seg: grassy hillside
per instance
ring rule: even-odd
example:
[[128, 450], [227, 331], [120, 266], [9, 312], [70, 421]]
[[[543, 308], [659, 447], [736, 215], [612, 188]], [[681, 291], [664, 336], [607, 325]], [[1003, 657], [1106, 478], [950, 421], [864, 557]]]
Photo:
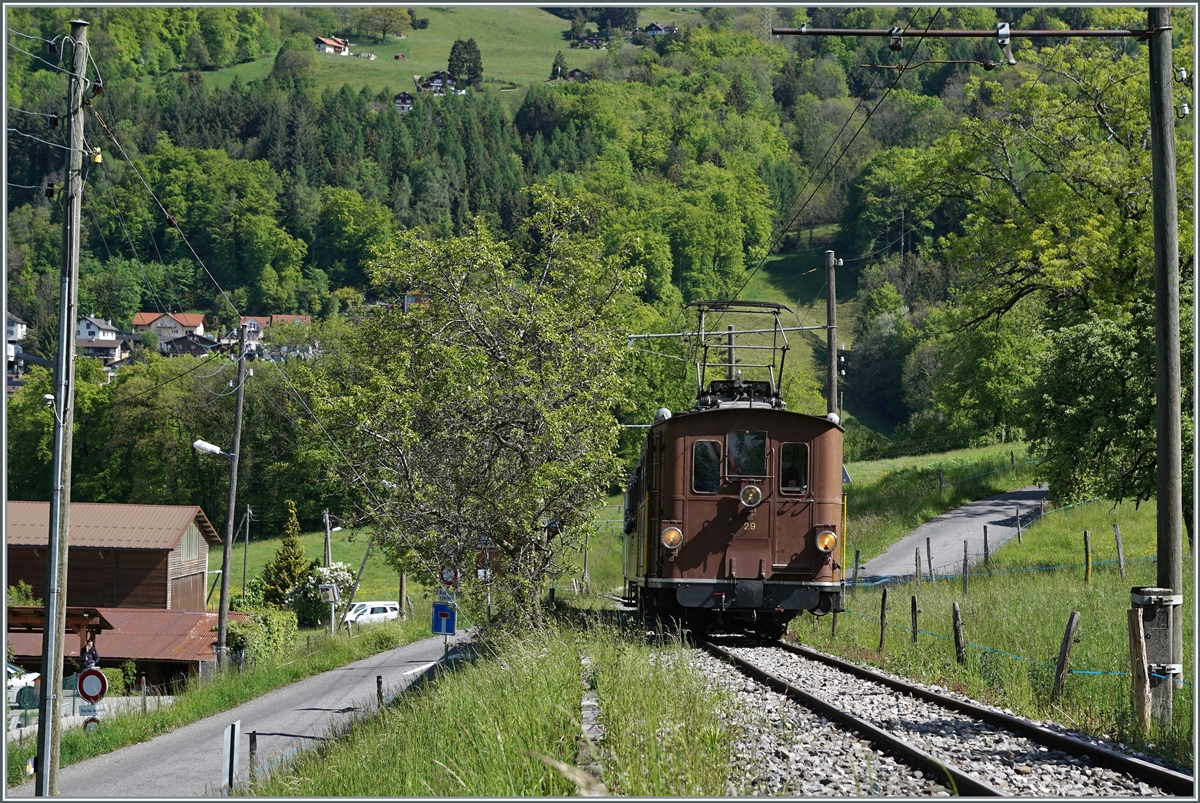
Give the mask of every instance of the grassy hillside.
[[[364, 600], [396, 600], [399, 593], [399, 574], [385, 563], [377, 550], [373, 550], [365, 568], [357, 599]], [[353, 574], [359, 570], [367, 545], [370, 533], [364, 530], [356, 531], [343, 530], [331, 534], [331, 551], [333, 560], [349, 563]], [[282, 535], [258, 539], [253, 530], [248, 557], [247, 578], [260, 576], [264, 566], [273, 559], [282, 542]], [[230, 586], [231, 594], [237, 595], [242, 590], [244, 540], [239, 540], [235, 545], [231, 556], [232, 566]], [[301, 541], [305, 549], [306, 560], [322, 560], [324, 552], [324, 532], [301, 533]], [[217, 546], [209, 553], [209, 569], [213, 570], [221, 567], [223, 549]], [[219, 595], [218, 589], [212, 592], [209, 603], [211, 607], [216, 607]], [[410, 577], [410, 596], [417, 599]]]
[[[416, 7], [417, 16], [431, 20], [428, 29], [407, 31], [403, 40], [389, 35], [387, 42], [379, 45], [372, 37], [352, 41], [351, 53], [375, 52], [376, 60], [320, 54], [318, 60], [317, 89], [366, 86], [373, 91], [389, 88], [396, 92], [413, 89], [413, 77], [445, 69], [454, 40], [474, 38], [479, 46], [485, 71], [485, 89], [497, 87], [496, 81], [508, 81], [524, 86], [547, 79], [556, 51], [563, 50], [570, 68], [585, 68], [596, 56], [591, 50], [572, 50], [563, 35], [570, 27], [568, 22], [541, 9], [529, 7], [470, 7], [424, 8]], [[274, 60], [272, 56], [208, 74], [205, 80], [213, 87], [227, 86], [237, 74], [245, 81], [264, 78], [270, 73]], [[403, 60], [394, 59], [397, 54], [405, 55]]]

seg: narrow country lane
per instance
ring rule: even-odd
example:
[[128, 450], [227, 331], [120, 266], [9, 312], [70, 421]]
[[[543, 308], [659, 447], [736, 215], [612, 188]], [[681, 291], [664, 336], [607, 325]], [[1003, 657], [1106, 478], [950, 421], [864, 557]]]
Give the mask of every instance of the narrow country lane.
[[984, 527], [988, 526], [989, 546], [992, 550], [1016, 532], [1018, 509], [1022, 528], [1027, 527], [1036, 517], [1042, 501], [1048, 497], [1048, 491], [1041, 485], [1024, 488], [975, 501], [949, 511], [919, 526], [888, 548], [884, 553], [865, 562], [859, 572], [859, 582], [873, 582], [884, 578], [912, 575], [915, 569], [915, 551], [920, 548], [923, 573], [927, 571], [928, 559], [925, 542], [928, 538], [934, 570], [940, 574], [955, 574], [960, 571], [963, 554], [963, 542], [967, 541], [971, 564], [981, 561], [984, 548]]
[[[150, 740], [61, 768], [59, 776], [60, 798], [73, 799], [190, 797], [220, 793], [224, 730], [232, 721], [241, 720], [241, 751], [238, 780], [248, 778], [250, 731], [257, 731], [258, 766], [265, 766], [296, 750], [319, 742], [335, 727], [376, 707], [376, 677], [382, 675], [385, 697], [407, 687], [444, 654], [442, 637], [433, 637], [379, 654], [280, 688], [238, 706]], [[33, 781], [7, 790], [6, 797], [33, 797]], [[451, 639], [452, 651], [471, 637], [462, 631]]]

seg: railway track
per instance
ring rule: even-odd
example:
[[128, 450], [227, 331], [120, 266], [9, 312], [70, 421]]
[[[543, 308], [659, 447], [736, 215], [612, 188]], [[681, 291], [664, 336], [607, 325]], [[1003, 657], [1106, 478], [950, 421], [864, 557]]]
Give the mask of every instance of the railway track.
[[975, 796], [1037, 795], [1110, 796], [1176, 795], [1193, 797], [1194, 783], [1189, 775], [999, 712], [841, 661], [814, 651], [781, 642], [763, 642], [743, 637], [721, 637], [702, 643], [706, 651], [734, 665], [751, 678], [871, 742], [879, 752], [896, 757], [952, 793]]

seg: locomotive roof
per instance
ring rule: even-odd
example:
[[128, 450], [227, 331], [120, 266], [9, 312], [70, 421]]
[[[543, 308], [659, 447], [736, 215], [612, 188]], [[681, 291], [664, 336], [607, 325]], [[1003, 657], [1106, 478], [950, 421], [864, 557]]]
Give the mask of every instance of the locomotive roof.
[[694, 416], [728, 413], [739, 413], [750, 411], [769, 413], [773, 415], [798, 416], [823, 424], [830, 428], [835, 428], [845, 432], [845, 428], [840, 423], [836, 423], [825, 417], [783, 409], [773, 407], [767, 402], [752, 403], [748, 401], [739, 401], [735, 402], [724, 402], [719, 406], [707, 408], [695, 408], [672, 414], [671, 418], [658, 421], [651, 425], [651, 429], [657, 429], [676, 419]]

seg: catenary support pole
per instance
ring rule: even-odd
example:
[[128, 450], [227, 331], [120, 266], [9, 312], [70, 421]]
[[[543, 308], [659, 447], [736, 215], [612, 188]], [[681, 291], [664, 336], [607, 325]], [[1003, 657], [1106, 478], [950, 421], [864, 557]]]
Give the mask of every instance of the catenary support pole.
[[219, 599], [217, 649], [217, 661], [222, 670], [226, 669], [227, 635], [227, 624], [229, 608], [229, 582], [234, 532], [238, 468], [244, 404], [244, 387], [246, 375], [246, 326], [242, 324], [239, 328], [239, 352], [236, 390], [233, 441], [229, 459], [229, 482], [226, 521], [226, 529], [222, 559], [221, 589]]
[[[1157, 473], [1157, 584], [1179, 595], [1183, 592], [1182, 553], [1182, 464], [1178, 223], [1171, 20], [1169, 8], [1148, 8], [1150, 79], [1150, 115], [1153, 210], [1155, 299]], [[1171, 665], [1182, 665], [1182, 605], [1171, 606]], [[1156, 707], [1170, 722], [1172, 683], [1162, 683], [1157, 691], [1167, 696]]]
[[836, 342], [836, 263], [834, 250], [825, 251], [826, 262], [827, 322], [827, 414], [837, 414], [837, 365]]
[[62, 229], [58, 347], [55, 369], [53, 463], [53, 485], [50, 508], [45, 624], [43, 634], [41, 697], [39, 701], [39, 723], [36, 762], [35, 796], [56, 795], [59, 764], [61, 694], [66, 618], [71, 481], [75, 346], [80, 248], [80, 222], [83, 185], [82, 160], [84, 141], [83, 106], [88, 65], [87, 21], [72, 20], [69, 41], [72, 45], [72, 58], [67, 91], [68, 139], [64, 186], [66, 204]]
[[324, 540], [324, 564], [325, 568], [329, 568], [332, 564], [331, 555], [331, 534], [329, 514], [328, 508], [323, 510]]

